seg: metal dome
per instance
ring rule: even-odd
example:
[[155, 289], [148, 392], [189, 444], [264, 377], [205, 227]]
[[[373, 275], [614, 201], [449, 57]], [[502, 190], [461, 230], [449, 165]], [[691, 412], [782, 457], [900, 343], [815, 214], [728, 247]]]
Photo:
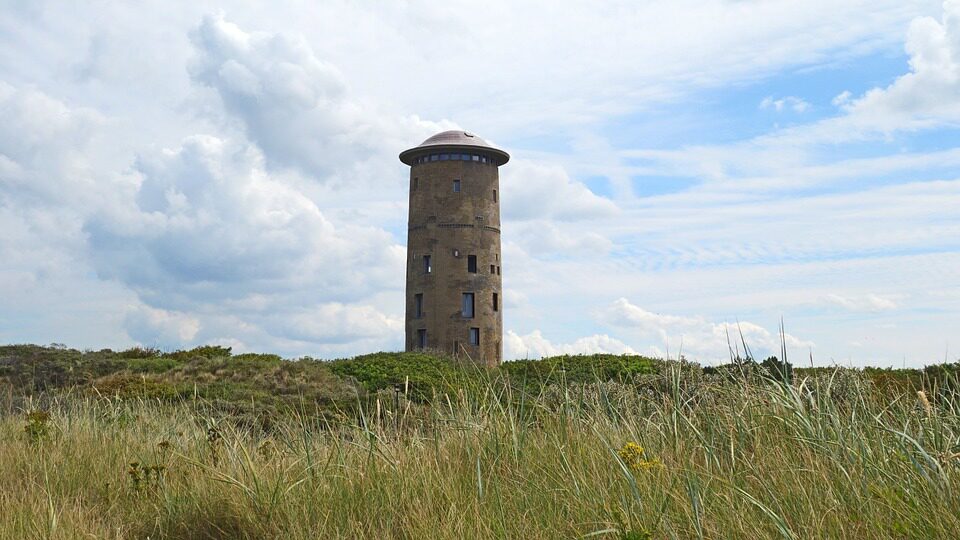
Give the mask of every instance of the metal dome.
[[450, 130], [433, 135], [417, 146], [406, 150], [400, 153], [399, 158], [405, 165], [412, 165], [413, 159], [423, 154], [445, 149], [454, 149], [458, 150], [467, 149], [479, 150], [495, 158], [498, 166], [507, 163], [510, 158], [509, 154], [492, 146], [481, 138], [467, 131], [455, 130]]

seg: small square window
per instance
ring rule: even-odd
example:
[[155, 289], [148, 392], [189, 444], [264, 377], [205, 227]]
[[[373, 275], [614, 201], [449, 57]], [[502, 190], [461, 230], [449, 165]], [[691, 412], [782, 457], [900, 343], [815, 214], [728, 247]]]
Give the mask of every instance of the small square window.
[[474, 293], [462, 293], [462, 308], [461, 313], [462, 317], [467, 318], [473, 318], [475, 312]]
[[479, 162], [480, 160], [480, 156], [476, 155], [472, 155], [471, 157], [473, 162]]
[[439, 159], [439, 155], [437, 154], [433, 154], [431, 155], [430, 156], [430, 161], [436, 161]]
[[447, 160], [449, 160], [449, 154], [440, 154], [440, 158], [438, 158], [442, 161]]
[[467, 265], [468, 269], [468, 272], [473, 273], [477, 273], [477, 255], [468, 255]]
[[453, 192], [459, 193], [461, 190], [461, 183], [459, 179], [455, 179], [454, 181], [453, 179]]
[[470, 328], [469, 336], [470, 344], [474, 346], [480, 346], [480, 329], [475, 327]]
[[423, 255], [423, 273], [428, 274], [432, 273], [431, 259], [431, 255]]

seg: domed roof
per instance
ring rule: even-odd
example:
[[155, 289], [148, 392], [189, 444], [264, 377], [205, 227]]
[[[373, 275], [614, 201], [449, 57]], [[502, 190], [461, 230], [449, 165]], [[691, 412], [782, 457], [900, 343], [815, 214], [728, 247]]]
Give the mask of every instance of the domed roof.
[[498, 166], [506, 163], [510, 158], [509, 154], [492, 146], [481, 138], [467, 131], [455, 130], [449, 130], [433, 135], [417, 146], [404, 151], [399, 155], [400, 161], [411, 166], [413, 158], [428, 152], [443, 149], [462, 149], [467, 148], [477, 150], [481, 150], [495, 158]]

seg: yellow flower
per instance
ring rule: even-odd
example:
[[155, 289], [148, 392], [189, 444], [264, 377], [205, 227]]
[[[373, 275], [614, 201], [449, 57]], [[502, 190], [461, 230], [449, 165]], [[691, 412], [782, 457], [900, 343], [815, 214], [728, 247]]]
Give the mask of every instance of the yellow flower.
[[658, 458], [646, 459], [644, 448], [634, 442], [628, 442], [619, 450], [618, 455], [628, 468], [636, 472], [653, 469], [664, 466]]

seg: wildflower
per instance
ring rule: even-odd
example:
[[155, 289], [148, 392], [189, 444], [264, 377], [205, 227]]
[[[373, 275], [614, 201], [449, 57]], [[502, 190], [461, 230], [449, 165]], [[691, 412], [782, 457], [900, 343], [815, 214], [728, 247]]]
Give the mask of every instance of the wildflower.
[[619, 450], [618, 455], [627, 467], [636, 472], [658, 468], [663, 466], [662, 462], [657, 458], [649, 459], [646, 457], [644, 448], [634, 442], [628, 442]]

